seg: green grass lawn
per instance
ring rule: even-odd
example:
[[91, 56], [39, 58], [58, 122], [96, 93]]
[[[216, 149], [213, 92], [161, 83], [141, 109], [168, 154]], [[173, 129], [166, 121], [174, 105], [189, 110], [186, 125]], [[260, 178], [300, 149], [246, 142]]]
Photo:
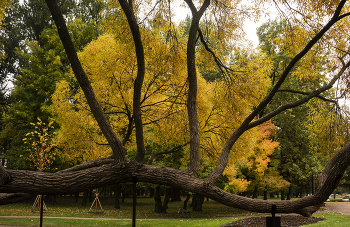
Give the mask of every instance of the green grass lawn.
[[[228, 218], [223, 219], [204, 219], [188, 220], [184, 219], [170, 220], [136, 220], [136, 226], [148, 227], [155, 226], [155, 227], [162, 226], [172, 227], [199, 226], [197, 227], [210, 226], [217, 227], [233, 221], [238, 219]], [[63, 219], [43, 219], [43, 226], [48, 227], [60, 227], [58, 226], [67, 227], [89, 227], [104, 226], [109, 227], [118, 226], [131, 226], [133, 221], [127, 220], [85, 220]], [[3, 218], [0, 222], [0, 224], [4, 225], [35, 226], [39, 226], [40, 218]]]
[[[211, 200], [207, 201], [205, 200], [203, 206], [203, 212], [191, 212], [187, 214], [177, 214], [178, 207], [182, 207], [183, 202], [169, 202], [168, 207], [167, 214], [158, 214], [154, 213], [154, 202], [153, 198], [143, 198], [138, 198], [136, 220], [137, 226], [165, 226], [169, 227], [182, 226], [220, 226], [226, 223], [229, 223], [237, 219], [231, 218], [236, 216], [259, 215], [259, 213], [254, 213], [228, 207]], [[76, 204], [75, 197], [65, 196], [57, 197], [57, 202], [54, 206], [47, 204], [49, 212], [44, 214], [44, 226], [66, 227], [93, 226], [131, 226], [132, 220], [108, 220], [108, 218], [121, 219], [123, 218], [128, 219], [132, 219], [132, 198], [126, 198], [124, 203], [121, 203], [121, 210], [114, 209], [114, 197], [99, 197], [105, 213], [101, 214], [94, 214], [88, 213], [92, 202], [88, 202], [86, 207], [81, 206], [82, 197]], [[39, 213], [31, 213], [32, 203], [20, 203], [0, 206], [0, 216], [19, 216], [19, 217], [13, 217], [0, 218], [0, 225], [39, 226]], [[314, 214], [315, 217], [325, 217], [327, 220], [309, 226], [350, 226], [350, 216], [331, 213]], [[68, 219], [58, 218], [53, 219], [45, 218], [45, 216], [62, 217], [102, 218], [107, 218], [103, 220]], [[33, 216], [29, 218], [20, 217], [21, 216]], [[143, 220], [146, 219], [159, 219], [164, 220]], [[194, 220], [190, 218], [203, 218]], [[229, 217], [227, 218], [218, 218], [220, 217]]]
[[[222, 219], [197, 219], [193, 220], [186, 219], [164, 220], [136, 220], [136, 225], [143, 227], [159, 226], [176, 227], [192, 226], [196, 227], [209, 226], [218, 227], [236, 220], [238, 220], [234, 218], [226, 218]], [[66, 219], [54, 219], [44, 218], [43, 222], [43, 226], [48, 227], [83, 227], [104, 226], [108, 227], [119, 226], [131, 226], [132, 222], [131, 220], [88, 220]], [[327, 220], [310, 225], [305, 225], [311, 227], [348, 227], [350, 222], [350, 216], [342, 215], [334, 213], [319, 213], [312, 216], [326, 218]], [[36, 226], [39, 226], [39, 218], [35, 217], [29, 218], [19, 218], [3, 218], [0, 220], [0, 224], [3, 225]]]
[[306, 226], [311, 227], [346, 227], [350, 226], [350, 216], [338, 214], [339, 213], [317, 213], [319, 214], [314, 214], [313, 217], [319, 217], [324, 218], [327, 220], [320, 222], [310, 225], [306, 225]]
[[[212, 200], [207, 201], [205, 200], [203, 204], [203, 212], [191, 212], [191, 207], [189, 207], [190, 213], [184, 214], [177, 214], [178, 208], [183, 206], [183, 201], [175, 202], [169, 202], [167, 212], [167, 214], [160, 214], [154, 213], [154, 199], [152, 198], [141, 197], [137, 199], [136, 217], [141, 219], [154, 218], [181, 218], [185, 219], [190, 218], [204, 218], [227, 217], [253, 215], [258, 215], [257, 213], [249, 212], [229, 207], [218, 203]], [[86, 206], [81, 206], [82, 197], [76, 204], [75, 197], [65, 196], [61, 196], [56, 198], [58, 203], [54, 205], [46, 204], [49, 212], [44, 214], [44, 216], [67, 217], [83, 217], [90, 218], [94, 217], [101, 218], [132, 218], [132, 198], [126, 198], [124, 203], [120, 203], [122, 209], [114, 209], [114, 197], [100, 197], [99, 199], [104, 210], [104, 214], [96, 214], [88, 213], [91, 206], [92, 202], [88, 202]], [[0, 205], [0, 216], [8, 216], [12, 215], [23, 216], [37, 216], [40, 214], [31, 212], [32, 203], [20, 203], [16, 204]]]

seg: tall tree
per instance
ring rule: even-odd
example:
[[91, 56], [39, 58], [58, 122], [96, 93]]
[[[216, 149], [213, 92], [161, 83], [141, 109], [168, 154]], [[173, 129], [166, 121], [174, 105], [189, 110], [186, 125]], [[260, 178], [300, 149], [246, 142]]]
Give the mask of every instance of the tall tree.
[[[326, 2], [304, 1], [294, 1], [300, 6], [296, 12], [301, 12], [319, 23], [308, 33], [294, 33], [299, 38], [309, 37], [296, 44], [294, 49], [297, 53], [290, 61], [273, 88], [255, 107], [251, 107], [251, 112], [232, 133], [227, 139], [221, 150], [220, 158], [215, 169], [207, 178], [203, 179], [196, 178], [200, 165], [200, 146], [201, 142], [198, 101], [198, 85], [196, 65], [196, 52], [197, 34], [200, 29], [199, 23], [203, 16], [212, 13], [217, 16], [214, 21], [220, 25], [220, 32], [228, 31], [229, 34], [220, 33], [222, 41], [229, 41], [229, 36], [237, 24], [231, 23], [235, 16], [239, 17], [235, 10], [241, 5], [232, 5], [236, 2], [213, 2], [206, 0], [197, 7], [191, 0], [185, 1], [192, 14], [192, 19], [188, 37], [186, 53], [188, 90], [187, 97], [187, 109], [190, 138], [190, 159], [188, 169], [182, 170], [144, 164], [145, 149], [143, 121], [141, 113], [141, 104], [142, 90], [145, 74], [145, 51], [138, 19], [139, 5], [131, 1], [120, 0], [119, 3], [128, 21], [134, 42], [137, 67], [137, 75], [134, 81], [133, 100], [133, 113], [135, 121], [137, 152], [135, 159], [130, 160], [126, 157], [125, 150], [121, 139], [114, 131], [98, 101], [76, 52], [64, 19], [55, 0], [47, 0], [48, 7], [57, 26], [60, 37], [78, 82], [83, 91], [92, 114], [95, 118], [112, 151], [112, 156], [102, 158], [86, 162], [80, 165], [55, 173], [43, 173], [6, 169], [1, 166], [0, 178], [1, 192], [11, 194], [3, 194], [2, 203], [7, 202], [16, 196], [16, 200], [25, 194], [16, 193], [62, 193], [73, 192], [104, 185], [128, 181], [132, 181], [132, 177], [136, 176], [138, 181], [179, 187], [185, 190], [201, 194], [227, 205], [257, 212], [270, 212], [273, 203], [277, 206], [277, 212], [282, 213], [294, 212], [309, 216], [318, 209], [320, 204], [327, 199], [339, 182], [344, 172], [350, 164], [350, 143], [339, 150], [327, 164], [324, 171], [319, 177], [318, 189], [315, 195], [292, 201], [283, 201], [275, 202], [252, 200], [229, 193], [215, 186], [215, 184], [224, 171], [229, 161], [229, 157], [233, 146], [243, 134], [287, 110], [301, 105], [329, 90], [345, 73], [350, 65], [347, 53], [348, 7], [347, 0]], [[299, 61], [315, 49], [321, 51], [323, 47], [331, 48], [335, 45], [326, 46], [328, 39], [337, 46], [333, 56], [329, 80], [312, 91], [298, 92], [303, 95], [288, 103], [282, 104], [277, 108], [257, 118], [262, 111], [272, 100]], [[170, 15], [172, 11], [164, 11], [166, 15]], [[236, 100], [227, 99], [230, 103]], [[164, 5], [170, 4], [167, 0]], [[325, 21], [329, 21], [321, 26]]]

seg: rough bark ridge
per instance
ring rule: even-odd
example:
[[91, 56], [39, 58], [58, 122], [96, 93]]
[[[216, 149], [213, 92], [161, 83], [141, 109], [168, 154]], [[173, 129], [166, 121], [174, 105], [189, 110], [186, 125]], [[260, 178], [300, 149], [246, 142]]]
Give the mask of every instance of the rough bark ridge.
[[303, 98], [295, 102], [286, 104], [254, 121], [255, 117], [261, 112], [272, 99], [294, 66], [321, 38], [336, 22], [350, 15], [347, 13], [340, 15], [346, 2], [345, 0], [340, 1], [331, 19], [290, 63], [275, 86], [257, 107], [232, 134], [225, 144], [217, 167], [211, 175], [205, 180], [197, 178], [197, 173], [200, 163], [200, 132], [197, 109], [197, 81], [195, 57], [195, 51], [200, 19], [212, 2], [209, 0], [205, 0], [198, 11], [192, 0], [185, 0], [193, 15], [187, 47], [188, 86], [188, 98], [187, 102], [190, 133], [190, 163], [188, 171], [144, 164], [144, 146], [139, 98], [143, 81], [144, 71], [143, 47], [136, 17], [133, 11], [132, 1], [120, 0], [120, 4], [126, 16], [133, 35], [138, 64], [138, 72], [134, 87], [134, 120], [136, 131], [138, 152], [135, 160], [126, 160], [123, 143], [112, 129], [99, 104], [78, 58], [64, 20], [55, 0], [46, 0], [53, 18], [57, 26], [58, 32], [71, 64], [74, 73], [86, 97], [91, 110], [113, 151], [113, 155], [109, 157], [93, 160], [71, 168], [54, 173], [48, 173], [19, 170], [7, 170], [0, 165], [0, 204], [4, 204], [23, 200], [35, 194], [56, 194], [71, 193], [88, 190], [102, 186], [128, 182], [132, 182], [133, 177], [137, 177], [138, 182], [145, 182], [173, 187], [188, 191], [205, 196], [229, 206], [256, 212], [269, 213], [273, 204], [277, 205], [277, 213], [298, 213], [308, 217], [318, 209], [319, 205], [326, 200], [336, 187], [346, 169], [350, 164], [350, 144], [341, 149], [330, 161], [323, 172], [319, 177], [319, 183], [315, 194], [298, 200], [290, 201], [267, 201], [255, 200], [229, 193], [215, 186], [215, 183], [226, 167], [232, 146], [243, 133], [249, 129], [265, 122], [285, 110], [302, 104], [330, 89], [333, 85], [349, 68], [350, 62], [344, 63], [330, 82], [326, 85], [313, 92], [305, 93]]

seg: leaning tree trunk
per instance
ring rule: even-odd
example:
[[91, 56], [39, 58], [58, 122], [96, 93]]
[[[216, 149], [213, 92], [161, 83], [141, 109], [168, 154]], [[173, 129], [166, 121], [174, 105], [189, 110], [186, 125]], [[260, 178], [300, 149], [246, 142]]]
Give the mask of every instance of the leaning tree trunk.
[[[183, 186], [180, 189], [204, 195], [218, 202], [228, 206], [255, 212], [265, 213], [270, 212], [273, 204], [277, 206], [276, 213], [297, 213], [305, 216], [309, 216], [317, 210], [314, 206], [322, 204], [334, 190], [339, 182], [346, 168], [339, 168], [350, 164], [350, 152], [345, 152], [347, 156], [342, 158], [348, 162], [335, 165], [329, 170], [329, 174], [323, 182], [323, 185], [319, 184], [315, 195], [292, 201], [271, 201], [255, 200], [232, 194], [221, 189], [212, 184], [208, 184], [205, 180], [199, 179], [188, 172], [166, 167], [154, 166], [132, 162], [105, 164], [100, 167], [90, 168], [85, 170], [73, 171], [66, 171], [54, 173], [48, 173], [19, 170], [6, 170], [11, 177], [10, 181], [1, 186], [1, 191], [5, 193], [0, 194], [0, 205], [4, 201], [8, 203], [8, 199], [12, 194], [3, 194], [11, 192], [14, 193], [25, 191], [29, 194], [62, 194], [91, 189], [103, 185], [109, 185], [114, 183], [131, 182], [133, 176], [137, 176], [138, 182], [147, 182], [174, 187]], [[350, 145], [345, 147], [350, 151]]]

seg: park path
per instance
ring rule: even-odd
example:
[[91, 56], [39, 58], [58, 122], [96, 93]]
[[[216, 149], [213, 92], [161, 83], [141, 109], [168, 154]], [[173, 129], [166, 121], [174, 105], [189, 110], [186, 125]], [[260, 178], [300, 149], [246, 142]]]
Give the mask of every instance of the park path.
[[325, 209], [326, 207], [326, 211], [324, 212], [334, 213], [338, 213], [344, 215], [350, 215], [350, 202], [326, 202]]

